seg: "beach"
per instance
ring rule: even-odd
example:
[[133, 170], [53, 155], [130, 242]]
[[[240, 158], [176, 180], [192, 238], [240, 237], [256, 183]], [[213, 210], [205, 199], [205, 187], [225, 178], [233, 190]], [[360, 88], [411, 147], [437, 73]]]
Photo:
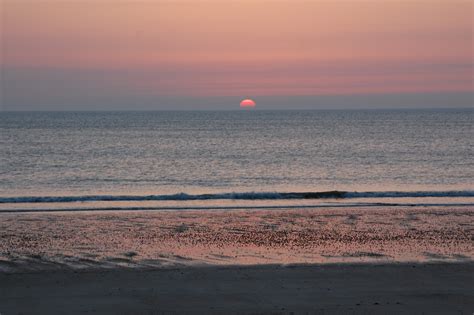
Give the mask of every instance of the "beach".
[[248, 266], [195, 267], [149, 270], [58, 271], [43, 273], [11, 274], [0, 273], [0, 313], [8, 314], [182, 314], [347, 314], [471, 314], [474, 308], [474, 265], [470, 263], [452, 264], [351, 264], [278, 266], [274, 265]]
[[470, 314], [474, 308], [474, 277], [473, 250], [474, 212], [471, 207], [381, 207], [329, 208], [261, 210], [130, 211], [2, 213], [0, 223], [0, 313], [5, 314], [97, 313], [284, 313], [348, 313], [352, 314], [381, 313], [409, 313]]
[[221, 210], [121, 211], [81, 211], [13, 213], [1, 213], [0, 218], [0, 272], [23, 272], [70, 269], [78, 270], [100, 268], [164, 268], [182, 266], [282, 264], [313, 264], [342, 263], [468, 262], [474, 260], [474, 212], [472, 207], [367, 207], [296, 209]]
[[0, 114], [0, 141], [7, 150], [0, 150], [2, 165], [0, 186], [0, 314], [96, 314], [211, 313], [266, 314], [270, 313], [371, 314], [473, 314], [474, 192], [472, 188], [472, 109], [441, 110], [216, 111], [84, 112], [9, 112]]
[[472, 1], [355, 1], [229, 1], [109, 0], [73, 1], [0, 0], [0, 315], [27, 314], [474, 314], [474, 113]]

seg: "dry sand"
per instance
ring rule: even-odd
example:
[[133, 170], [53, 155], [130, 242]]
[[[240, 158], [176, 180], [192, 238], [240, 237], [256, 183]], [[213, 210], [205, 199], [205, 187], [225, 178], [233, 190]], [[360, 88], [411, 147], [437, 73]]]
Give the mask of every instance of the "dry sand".
[[93, 271], [60, 271], [26, 274], [0, 274], [0, 314], [93, 314], [174, 314], [178, 313], [273, 314], [432, 314], [471, 314], [474, 310], [474, 264], [453, 264], [325, 265], [302, 265], [285, 267], [270, 265], [251, 266], [187, 267], [178, 269]]

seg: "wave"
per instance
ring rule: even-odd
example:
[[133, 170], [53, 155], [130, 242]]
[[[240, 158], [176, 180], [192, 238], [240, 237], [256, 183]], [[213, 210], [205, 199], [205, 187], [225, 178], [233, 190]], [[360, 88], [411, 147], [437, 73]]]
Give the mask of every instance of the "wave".
[[0, 197], [0, 204], [13, 203], [61, 203], [76, 202], [99, 201], [182, 201], [205, 200], [265, 200], [288, 199], [342, 199], [365, 198], [397, 198], [438, 197], [474, 197], [474, 191], [467, 191], [462, 191], [398, 191], [351, 192], [343, 191], [303, 192], [249, 192], [239, 193], [235, 192], [229, 193], [203, 194], [188, 194], [184, 193], [163, 195], [94, 195], [72, 196], [33, 196], [11, 197]]

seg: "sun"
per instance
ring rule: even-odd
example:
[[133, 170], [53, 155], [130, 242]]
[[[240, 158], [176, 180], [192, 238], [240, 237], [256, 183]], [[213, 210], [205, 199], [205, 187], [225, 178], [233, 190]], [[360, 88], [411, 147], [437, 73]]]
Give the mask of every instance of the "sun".
[[240, 102], [240, 108], [255, 108], [256, 104], [252, 99], [245, 99]]

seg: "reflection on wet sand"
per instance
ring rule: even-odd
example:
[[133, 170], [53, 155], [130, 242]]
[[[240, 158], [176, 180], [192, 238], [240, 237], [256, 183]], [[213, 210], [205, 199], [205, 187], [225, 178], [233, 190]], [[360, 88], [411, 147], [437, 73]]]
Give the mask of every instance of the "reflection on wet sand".
[[199, 211], [172, 211], [98, 212], [2, 214], [0, 222], [0, 270], [9, 272], [71, 268], [75, 269], [116, 268], [159, 268], [211, 264], [272, 264], [366, 262], [385, 263], [389, 262], [470, 261], [474, 258], [474, 210], [469, 207], [426, 207], [408, 208], [339, 208], [284, 210]]

